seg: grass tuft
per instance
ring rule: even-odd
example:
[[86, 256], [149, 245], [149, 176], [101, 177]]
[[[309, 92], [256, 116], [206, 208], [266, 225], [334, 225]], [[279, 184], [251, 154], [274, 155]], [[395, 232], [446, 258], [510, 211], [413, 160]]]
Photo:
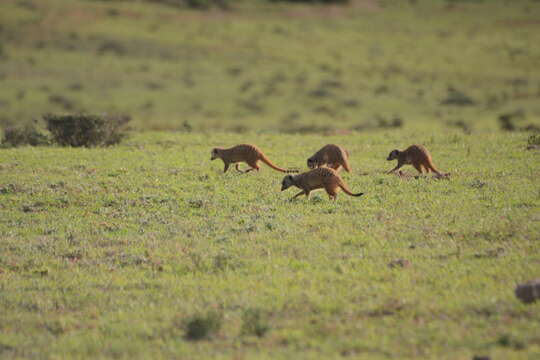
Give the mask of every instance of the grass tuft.
[[186, 320], [185, 325], [185, 338], [189, 340], [197, 340], [208, 339], [217, 334], [220, 329], [222, 325], [223, 318], [222, 314], [215, 311], [209, 311], [204, 314], [197, 314], [192, 316]]
[[268, 317], [262, 310], [258, 309], [248, 309], [243, 312], [242, 318], [242, 322], [241, 335], [253, 335], [258, 337], [262, 337], [270, 330], [270, 326], [268, 321]]

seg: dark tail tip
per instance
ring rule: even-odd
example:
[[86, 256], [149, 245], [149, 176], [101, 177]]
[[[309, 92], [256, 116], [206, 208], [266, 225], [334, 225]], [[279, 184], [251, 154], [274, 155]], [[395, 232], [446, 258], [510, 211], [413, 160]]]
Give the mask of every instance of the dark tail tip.
[[356, 193], [358, 194], [354, 194], [352, 195], [358, 197], [363, 195], [365, 193]]

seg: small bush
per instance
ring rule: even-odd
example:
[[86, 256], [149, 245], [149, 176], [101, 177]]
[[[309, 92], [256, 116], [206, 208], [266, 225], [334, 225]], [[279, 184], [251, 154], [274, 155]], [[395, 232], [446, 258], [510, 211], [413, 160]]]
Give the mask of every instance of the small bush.
[[501, 129], [507, 131], [514, 131], [518, 130], [518, 128], [516, 124], [516, 121], [524, 120], [525, 118], [525, 114], [523, 110], [518, 110], [516, 111], [499, 115], [498, 119]]
[[540, 133], [536, 133], [529, 136], [527, 143], [528, 143], [527, 148], [529, 150], [536, 150], [540, 149]]
[[469, 96], [463, 92], [452, 87], [447, 88], [447, 97], [440, 102], [441, 105], [465, 106], [470, 106], [475, 105], [475, 101]]
[[267, 318], [261, 310], [255, 309], [247, 309], [242, 316], [243, 323], [242, 324], [241, 333], [244, 335], [255, 335], [259, 337], [263, 337], [270, 328], [268, 324]]
[[540, 146], [540, 134], [536, 133], [538, 134], [533, 134], [529, 136], [528, 141], [528, 145], [533, 145]]
[[125, 126], [130, 120], [130, 116], [105, 117], [94, 115], [77, 114], [73, 115], [45, 115], [44, 118], [47, 128], [51, 133], [53, 139], [60, 145], [78, 147], [107, 146], [119, 143], [126, 135]]
[[193, 316], [186, 321], [185, 326], [185, 335], [186, 339], [191, 340], [199, 340], [209, 338], [218, 332], [221, 327], [222, 323], [222, 314], [212, 311], [211, 311], [203, 315], [199, 314]]
[[49, 138], [44, 134], [38, 130], [36, 126], [31, 124], [25, 126], [20, 128], [6, 128], [4, 132], [4, 136], [2, 140], [2, 147], [14, 147], [28, 145], [34, 146], [45, 145], [49, 144], [50, 142]]
[[97, 55], [112, 54], [118, 56], [122, 56], [126, 54], [126, 50], [122, 44], [120, 42], [112, 40], [106, 40], [101, 44], [97, 50]]

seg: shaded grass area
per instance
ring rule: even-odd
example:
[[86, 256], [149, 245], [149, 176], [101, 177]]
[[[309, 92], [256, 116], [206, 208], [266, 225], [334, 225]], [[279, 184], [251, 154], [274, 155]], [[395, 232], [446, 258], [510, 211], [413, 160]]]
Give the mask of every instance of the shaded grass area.
[[[499, 135], [429, 134], [420, 139], [415, 132], [380, 131], [369, 135], [323, 136], [200, 134], [139, 133], [118, 147], [105, 149], [24, 148], [0, 150], [0, 353], [3, 358], [32, 357], [80, 357], [283, 358], [318, 358], [322, 357], [468, 359], [480, 353], [507, 359], [533, 358], [540, 354], [540, 323], [538, 304], [522, 305], [513, 294], [516, 283], [539, 276], [540, 196], [538, 150], [527, 150], [526, 134]], [[279, 192], [282, 175], [264, 166], [259, 174], [221, 173], [223, 164], [209, 161], [211, 147], [256, 142], [277, 165], [304, 168], [305, 160], [324, 143], [336, 142], [350, 150], [353, 174], [342, 174], [352, 190], [367, 193], [360, 199], [340, 194], [336, 203], [330, 202], [324, 193], [317, 193], [309, 200], [288, 201], [294, 192]], [[394, 164], [384, 160], [389, 150], [422, 141], [431, 151], [437, 167], [452, 174], [449, 180], [415, 179], [405, 180], [382, 173]], [[194, 320], [202, 341], [188, 334]], [[404, 266], [389, 266], [402, 258]]]
[[525, 115], [518, 127], [540, 123], [540, 78], [536, 70], [539, 59], [540, 5], [534, 1], [489, 1], [479, 2], [421, 1], [378, 1], [358, 0], [345, 7], [268, 4], [264, 2], [239, 1], [228, 11], [192, 11], [143, 2], [50, 0], [46, 2], [5, 0], [0, 4], [1, 40], [0, 103], [3, 108], [0, 123], [13, 125], [52, 112], [126, 113], [132, 116], [137, 129], [219, 129], [240, 132], [249, 130], [312, 133], [360, 131], [384, 127], [397, 119], [408, 129], [454, 127], [477, 131], [500, 127], [496, 119], [502, 114], [521, 110]]

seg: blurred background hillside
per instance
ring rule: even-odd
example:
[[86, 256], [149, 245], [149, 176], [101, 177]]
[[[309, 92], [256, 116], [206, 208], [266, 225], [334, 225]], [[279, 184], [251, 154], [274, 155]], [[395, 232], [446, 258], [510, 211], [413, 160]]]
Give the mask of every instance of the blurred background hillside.
[[0, 5], [0, 126], [17, 125], [40, 118], [43, 114], [84, 112], [131, 115], [132, 127], [138, 130], [223, 131], [248, 131], [302, 133], [343, 133], [402, 127], [437, 130], [455, 128], [468, 132], [497, 130], [501, 128], [532, 129], [540, 125], [540, 0], [359, 0], [341, 1], [337, 4], [255, 0], [1, 0]]

